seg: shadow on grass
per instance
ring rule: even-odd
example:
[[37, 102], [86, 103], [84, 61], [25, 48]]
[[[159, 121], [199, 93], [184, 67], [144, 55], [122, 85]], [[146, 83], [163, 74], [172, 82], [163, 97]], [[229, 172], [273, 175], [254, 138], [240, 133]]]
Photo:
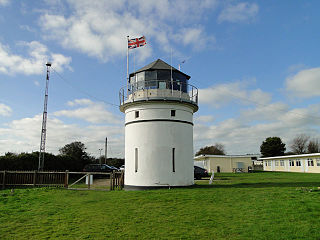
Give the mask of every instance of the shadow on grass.
[[279, 187], [320, 187], [320, 181], [318, 182], [273, 182], [253, 183], [247, 183], [227, 184], [211, 184], [213, 185], [205, 184], [196, 184], [190, 188], [260, 188]]

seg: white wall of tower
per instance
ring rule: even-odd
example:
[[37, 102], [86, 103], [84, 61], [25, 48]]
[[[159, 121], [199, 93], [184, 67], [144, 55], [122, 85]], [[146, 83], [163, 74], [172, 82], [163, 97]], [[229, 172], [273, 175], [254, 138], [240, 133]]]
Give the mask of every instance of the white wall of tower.
[[[167, 102], [161, 101], [159, 102], [138, 102], [128, 105], [125, 110], [125, 185], [134, 186], [144, 186], [148, 187], [159, 186], [186, 186], [194, 184], [193, 171], [193, 113], [194, 109], [191, 105], [180, 102]], [[171, 110], [175, 110], [175, 116], [171, 116]], [[136, 117], [136, 112], [139, 112], [139, 117]]]

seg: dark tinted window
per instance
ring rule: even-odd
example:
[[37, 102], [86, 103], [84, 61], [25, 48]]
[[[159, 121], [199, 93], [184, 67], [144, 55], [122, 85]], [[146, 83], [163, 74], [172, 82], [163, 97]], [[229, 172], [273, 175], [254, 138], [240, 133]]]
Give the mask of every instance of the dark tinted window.
[[146, 81], [151, 80], [156, 80], [157, 78], [157, 71], [153, 70], [155, 71], [146, 71], [145, 74], [145, 79]]
[[157, 79], [160, 80], [170, 80], [170, 70], [157, 70]]

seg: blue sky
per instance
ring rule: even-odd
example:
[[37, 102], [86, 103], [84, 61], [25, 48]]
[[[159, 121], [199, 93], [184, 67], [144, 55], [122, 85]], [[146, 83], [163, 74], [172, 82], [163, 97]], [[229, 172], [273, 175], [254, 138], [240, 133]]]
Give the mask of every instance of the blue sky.
[[53, 64], [50, 76], [46, 151], [55, 153], [66, 144], [77, 140], [86, 144], [88, 153], [99, 157], [99, 149], [104, 147], [105, 136], [109, 139], [108, 156], [124, 157], [124, 116], [119, 110], [118, 90], [126, 84], [126, 36], [135, 37], [146, 36], [147, 45], [130, 51], [130, 72], [142, 67], [159, 58], [170, 64], [172, 51], [172, 65], [177, 68], [183, 60], [182, 71], [191, 76], [190, 83], [199, 88], [199, 110], [194, 116], [194, 150], [217, 143], [223, 143], [228, 154], [259, 153], [260, 144], [268, 136], [280, 136], [289, 149], [290, 141], [298, 134], [304, 133], [313, 138], [319, 138], [320, 106], [319, 101], [320, 89], [319, 43], [320, 1], [255, 1], [185, 0], [169, 1], [67, 0], [20, 1], [10, 0], [0, 0], [0, 154], [7, 152], [30, 152], [39, 150], [45, 83], [45, 62], [50, 60]]

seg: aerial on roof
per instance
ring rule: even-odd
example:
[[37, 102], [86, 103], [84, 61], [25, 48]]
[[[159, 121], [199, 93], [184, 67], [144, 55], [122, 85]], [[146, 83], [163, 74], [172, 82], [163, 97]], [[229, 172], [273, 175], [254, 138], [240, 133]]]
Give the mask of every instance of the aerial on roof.
[[178, 72], [186, 76], [188, 80], [189, 78], [190, 80], [190, 76], [182, 72], [168, 64], [162, 60], [161, 59], [157, 59], [157, 60], [143, 67], [135, 72], [130, 74], [130, 77], [137, 73], [142, 72], [148, 70], [168, 70], [176, 72]]

